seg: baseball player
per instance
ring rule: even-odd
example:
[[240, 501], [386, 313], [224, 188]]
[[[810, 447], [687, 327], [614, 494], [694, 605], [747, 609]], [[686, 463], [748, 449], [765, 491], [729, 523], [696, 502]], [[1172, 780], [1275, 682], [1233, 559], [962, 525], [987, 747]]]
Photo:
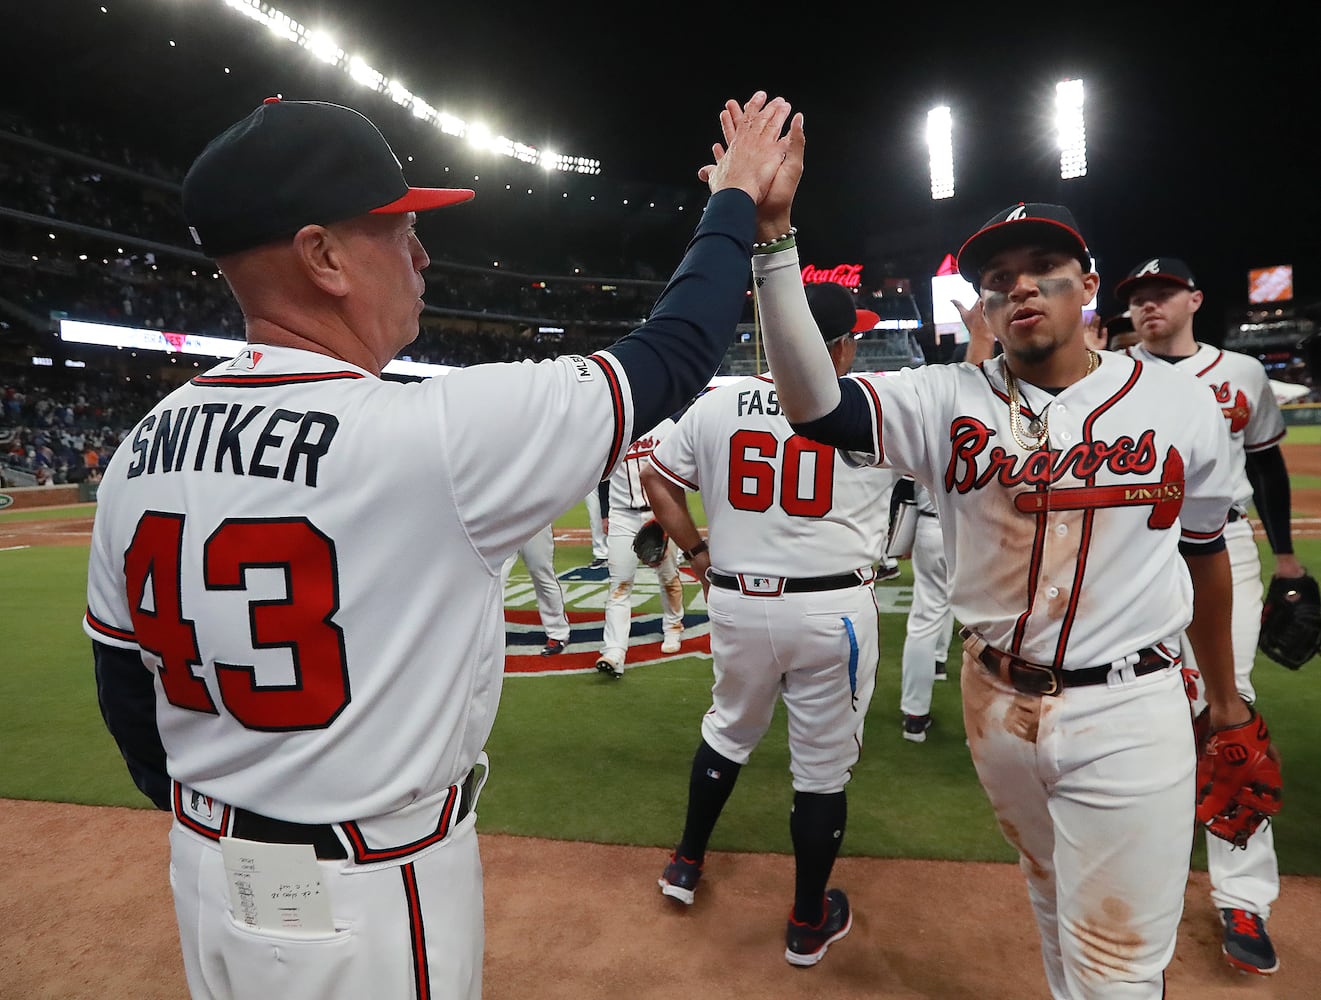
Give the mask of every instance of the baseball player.
[[[1290, 522], [1291, 494], [1288, 471], [1279, 445], [1287, 431], [1263, 365], [1254, 357], [1199, 343], [1194, 336], [1194, 317], [1205, 298], [1188, 264], [1178, 258], [1158, 257], [1140, 262], [1115, 288], [1116, 297], [1128, 308], [1141, 344], [1128, 347], [1127, 354], [1147, 365], [1172, 367], [1197, 379], [1213, 393], [1229, 433], [1234, 501], [1224, 533], [1233, 575], [1233, 655], [1238, 693], [1250, 703], [1256, 700], [1251, 675], [1256, 655], [1263, 601], [1260, 556], [1246, 512], [1254, 500], [1275, 559], [1274, 576], [1292, 578], [1303, 577], [1304, 570], [1293, 553]], [[1245, 971], [1269, 976], [1280, 964], [1264, 925], [1281, 888], [1271, 823], [1260, 827], [1242, 850], [1208, 833], [1206, 841], [1212, 900], [1224, 924], [1223, 951], [1230, 965]], [[1185, 648], [1185, 674], [1195, 713], [1205, 705], [1196, 656]]]
[[[675, 427], [674, 421], [668, 417], [630, 444], [624, 457], [609, 480], [608, 504], [610, 512], [607, 535], [610, 582], [606, 605], [602, 648], [595, 665], [598, 671], [614, 679], [623, 678], [632, 620], [632, 594], [639, 561], [633, 546], [634, 537], [645, 522], [653, 518], [651, 503], [640, 477], [658, 443]], [[660, 585], [663, 637], [661, 653], [672, 654], [681, 651], [683, 625], [683, 585], [677, 567], [677, 550], [672, 540], [667, 542], [661, 563], [655, 569]]]
[[[1094, 352], [1083, 343], [1083, 307], [1098, 289], [1089, 251], [1067, 207], [1036, 203], [1013, 205], [996, 214], [962, 246], [959, 272], [977, 288], [985, 317], [1005, 353], [981, 364], [929, 365], [893, 375], [837, 378], [814, 336], [797, 277], [800, 267], [795, 245], [752, 258], [767, 355], [783, 408], [797, 433], [844, 448], [856, 461], [887, 464], [927, 485], [935, 501], [952, 570], [951, 600], [965, 640], [960, 690], [971, 756], [1006, 838], [1018, 851], [1038, 925], [1046, 976], [1054, 998], [1160, 998], [1173, 952], [1188, 872], [1196, 796], [1196, 752], [1179, 667], [1180, 635], [1188, 630], [1206, 681], [1210, 726], [1217, 731], [1255, 718], [1235, 690], [1229, 646], [1229, 565], [1221, 535], [1232, 498], [1227, 441], [1215, 403], [1176, 373], [1120, 355]], [[759, 209], [759, 240], [788, 230], [789, 205], [767, 201]]]
[[502, 592], [507, 586], [509, 577], [516, 560], [521, 556], [533, 583], [540, 619], [546, 634], [546, 642], [540, 655], [549, 656], [563, 652], [570, 639], [571, 629], [566, 613], [563, 589], [554, 565], [554, 544], [553, 525], [548, 524], [524, 544], [518, 551], [507, 558], [502, 569], [501, 584]]
[[184, 177], [183, 211], [203, 251], [216, 259], [246, 317], [247, 348], [167, 396], [138, 423], [105, 470], [92, 540], [86, 613], [102, 713], [138, 786], [161, 808], [172, 810], [171, 878], [187, 982], [196, 998], [480, 997], [484, 904], [474, 808], [486, 775], [484, 748], [500, 696], [505, 648], [501, 574], [506, 559], [615, 469], [628, 442], [697, 393], [719, 366], [744, 305], [757, 200], [795, 186], [801, 174], [802, 117], [760, 91], [745, 106], [729, 101], [720, 118], [730, 148], [699, 174], [712, 192], [687, 253], [644, 325], [609, 349], [587, 357], [467, 367], [412, 384], [381, 379], [381, 369], [417, 335], [428, 258], [414, 231], [415, 213], [463, 202], [472, 190], [409, 188], [390, 146], [369, 120], [345, 106], [271, 99], [208, 144]]
[[[794, 902], [786, 929], [786, 961], [797, 966], [814, 965], [853, 925], [845, 891], [826, 887], [846, 826], [846, 787], [860, 752], [863, 724], [873, 691], [879, 646], [874, 565], [883, 549], [888, 509], [876, 501], [891, 477], [886, 470], [850, 468], [834, 450], [796, 436], [781, 411], [771, 378], [758, 374], [703, 395], [654, 452], [642, 478], [662, 526], [689, 555], [707, 594], [715, 682], [690, 773], [688, 810], [684, 831], [659, 880], [663, 894], [690, 905], [702, 874], [708, 840], [741, 770], [769, 727], [777, 696], [786, 706], [794, 800], [789, 822], [796, 862]], [[848, 372], [856, 352], [855, 330], [874, 327], [876, 314], [854, 309], [854, 296], [839, 284], [815, 284], [806, 289], [813, 322], [838, 374]], [[708, 542], [703, 542], [687, 506], [686, 491], [700, 490], [708, 522]]]
[[946, 679], [945, 660], [950, 643], [953, 625], [947, 557], [937, 509], [928, 487], [906, 476], [894, 486], [897, 493], [911, 490], [916, 518], [911, 558], [913, 578], [913, 596], [906, 622], [906, 631], [901, 661], [901, 711], [903, 715], [902, 737], [911, 742], [924, 742], [931, 723], [932, 688], [935, 681]]

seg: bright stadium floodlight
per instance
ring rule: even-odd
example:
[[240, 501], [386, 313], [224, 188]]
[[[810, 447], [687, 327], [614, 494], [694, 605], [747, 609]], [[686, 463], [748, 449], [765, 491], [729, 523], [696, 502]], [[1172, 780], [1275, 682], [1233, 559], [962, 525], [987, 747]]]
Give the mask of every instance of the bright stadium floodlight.
[[332, 65], [336, 65], [344, 58], [344, 53], [331, 36], [318, 32], [310, 32], [305, 38], [305, 48], [323, 62]]
[[1085, 176], [1087, 171], [1083, 81], [1079, 80], [1066, 80], [1056, 85], [1056, 124], [1060, 156], [1060, 175], [1063, 180]]
[[954, 196], [954, 182], [952, 140], [952, 118], [949, 106], [938, 106], [928, 111], [927, 128], [927, 140], [929, 149], [931, 194], [934, 201]]
[[459, 138], [467, 137], [476, 148], [488, 149], [523, 162], [561, 171], [591, 174], [601, 173], [599, 160], [558, 154], [544, 154], [534, 146], [504, 137], [494, 137], [489, 129], [470, 126], [460, 118], [442, 111], [369, 65], [359, 56], [349, 57], [327, 33], [309, 28], [264, 0], [220, 0], [226, 7], [266, 28], [275, 36], [306, 49], [317, 59], [346, 73], [359, 84], [389, 96], [398, 106], [411, 110], [415, 117], [434, 124], [446, 134]]
[[349, 74], [357, 82], [362, 85], [379, 91], [384, 89], [385, 77], [358, 56], [353, 56], [349, 62]]

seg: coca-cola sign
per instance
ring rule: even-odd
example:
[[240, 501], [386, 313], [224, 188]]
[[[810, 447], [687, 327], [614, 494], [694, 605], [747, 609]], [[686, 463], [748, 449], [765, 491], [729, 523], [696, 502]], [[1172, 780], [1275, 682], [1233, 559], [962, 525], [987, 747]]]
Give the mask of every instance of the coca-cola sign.
[[804, 284], [822, 283], [831, 282], [850, 288], [860, 287], [861, 279], [862, 264], [840, 264], [828, 269], [818, 268], [813, 265], [809, 264], [802, 268], [802, 280]]

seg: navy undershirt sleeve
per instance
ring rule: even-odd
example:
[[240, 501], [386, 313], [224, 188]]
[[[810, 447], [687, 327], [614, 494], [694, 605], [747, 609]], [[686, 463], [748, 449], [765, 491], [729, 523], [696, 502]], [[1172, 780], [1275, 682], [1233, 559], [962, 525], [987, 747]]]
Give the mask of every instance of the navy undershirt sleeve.
[[1280, 446], [1276, 446], [1246, 454], [1246, 471], [1253, 488], [1254, 504], [1268, 539], [1272, 552], [1276, 554], [1293, 554], [1290, 525], [1291, 511], [1291, 492], [1287, 468]]
[[795, 432], [811, 440], [831, 445], [840, 450], [870, 453], [873, 449], [872, 416], [862, 387], [853, 379], [840, 379], [841, 398], [836, 408], [826, 415], [811, 421], [791, 424]]
[[742, 316], [749, 282], [752, 238], [755, 233], [755, 204], [749, 195], [740, 189], [726, 189], [712, 195], [684, 257], [655, 304], [646, 322], [608, 349], [625, 369], [633, 399], [635, 430], [641, 434], [680, 409], [706, 387], [719, 368]]
[[170, 810], [170, 781], [166, 768], [166, 756], [156, 723], [154, 679], [152, 674], [145, 668], [137, 651], [108, 645], [93, 640], [96, 685], [101, 714], [124, 759], [133, 782], [160, 810]]

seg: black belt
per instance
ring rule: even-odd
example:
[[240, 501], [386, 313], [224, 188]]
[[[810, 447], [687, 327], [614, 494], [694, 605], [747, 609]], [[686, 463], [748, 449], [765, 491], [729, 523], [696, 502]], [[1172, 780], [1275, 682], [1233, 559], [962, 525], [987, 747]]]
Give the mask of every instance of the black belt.
[[[1036, 664], [986, 646], [978, 656], [979, 661], [990, 672], [1022, 693], [1032, 695], [1056, 695], [1064, 688], [1096, 685], [1106, 682], [1113, 670], [1110, 664], [1066, 670], [1049, 665]], [[1132, 668], [1134, 676], [1144, 676], [1172, 666], [1176, 661], [1166, 656], [1152, 646], [1138, 651], [1138, 661]]]
[[[797, 593], [818, 592], [857, 587], [865, 581], [856, 573], [803, 578], [783, 578], [783, 588], [778, 593]], [[733, 590], [743, 590], [738, 577], [719, 573], [711, 569], [707, 575], [710, 583], [718, 588]]]
[[1232, 507], [1229, 513], [1227, 519], [1229, 523], [1235, 522], [1244, 516], [1236, 509]]
[[936, 518], [939, 515], [935, 512], [919, 511], [920, 516]]
[[[331, 824], [301, 824], [276, 819], [235, 807], [231, 828], [231, 836], [257, 842], [291, 844], [311, 844], [319, 860], [347, 860], [348, 854]], [[461, 783], [460, 803], [456, 814], [449, 825], [451, 829], [466, 817], [470, 811], [475, 772], [471, 770]]]

